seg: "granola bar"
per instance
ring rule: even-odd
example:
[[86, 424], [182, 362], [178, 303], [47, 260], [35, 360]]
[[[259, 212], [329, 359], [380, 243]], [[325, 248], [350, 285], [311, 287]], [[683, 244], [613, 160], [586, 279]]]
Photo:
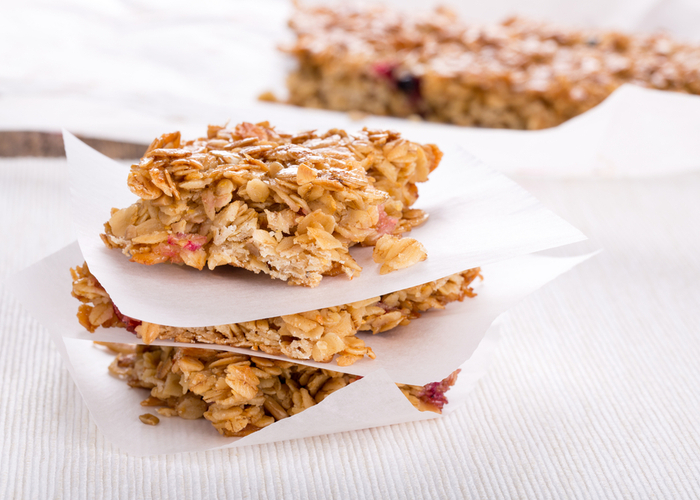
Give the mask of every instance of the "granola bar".
[[373, 351], [356, 335], [358, 331], [384, 332], [401, 325], [406, 325], [429, 309], [443, 309], [448, 303], [476, 296], [470, 284], [480, 275], [479, 267], [418, 286], [354, 303], [295, 314], [241, 323], [194, 328], [181, 328], [144, 322], [123, 315], [91, 272], [85, 263], [71, 270], [73, 282], [72, 295], [81, 301], [77, 315], [80, 323], [91, 333], [98, 327], [120, 327], [134, 333], [148, 345], [157, 339], [188, 343], [216, 344], [258, 350], [270, 354], [286, 356], [293, 359], [312, 359], [319, 362], [330, 362], [334, 357], [338, 366], [348, 366], [366, 356], [374, 360]]
[[[127, 351], [129, 346], [117, 345], [119, 353], [108, 369], [111, 373], [125, 380], [130, 386], [150, 389], [150, 396], [140, 404], [146, 407], [158, 407], [157, 412], [166, 417], [176, 416], [186, 419], [204, 418], [210, 421], [220, 434], [229, 437], [242, 437], [280, 420], [292, 416], [319, 403], [330, 394], [359, 379], [357, 376], [281, 361], [207, 349], [148, 346], [136, 346], [132, 353]], [[421, 387], [396, 384], [418, 410], [440, 413], [447, 400], [445, 393], [455, 383], [459, 369], [443, 381]], [[157, 425], [158, 418], [149, 414], [139, 417], [148, 425]]]
[[230, 265], [269, 275], [296, 285], [317, 286], [325, 275], [357, 276], [362, 269], [348, 252], [354, 244], [373, 245], [383, 234], [400, 235], [425, 221], [427, 214], [411, 207], [418, 197], [417, 183], [426, 181], [430, 172], [437, 167], [442, 154], [436, 146], [419, 144], [403, 139], [399, 133], [364, 129], [353, 136], [337, 128], [324, 133], [309, 132], [293, 135], [280, 132], [264, 121], [258, 124], [242, 123], [232, 127], [209, 126], [207, 138], [183, 142], [178, 132], [164, 135], [155, 140], [139, 163], [132, 166], [128, 179], [129, 188], [141, 199], [127, 208], [113, 209], [102, 238], [107, 247], [120, 249], [135, 262], [143, 264], [178, 263], [199, 269]]
[[599, 30], [575, 30], [519, 18], [511, 18], [499, 24], [480, 25], [464, 23], [446, 9], [437, 9], [433, 12], [404, 14], [379, 6], [360, 8], [347, 5], [332, 7], [298, 8], [290, 23], [297, 40], [285, 50], [296, 58], [299, 67], [288, 78], [289, 103], [302, 106], [404, 117], [419, 116], [427, 120], [470, 126], [522, 129], [541, 129], [557, 125], [597, 105], [625, 82], [656, 89], [700, 94], [700, 47], [676, 42], [663, 34], [639, 36]]

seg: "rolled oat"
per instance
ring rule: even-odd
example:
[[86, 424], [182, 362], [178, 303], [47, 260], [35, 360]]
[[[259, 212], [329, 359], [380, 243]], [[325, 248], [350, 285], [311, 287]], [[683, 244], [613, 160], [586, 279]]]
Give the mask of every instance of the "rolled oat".
[[377, 263], [381, 264], [380, 274], [387, 274], [393, 271], [406, 268], [424, 260], [427, 258], [427, 254], [422, 244], [413, 238], [399, 238], [389, 235], [383, 235], [377, 242], [373, 251], [373, 260]]
[[141, 422], [147, 425], [153, 426], [158, 425], [160, 421], [158, 417], [149, 413], [148, 413], [138, 416], [141, 421]]

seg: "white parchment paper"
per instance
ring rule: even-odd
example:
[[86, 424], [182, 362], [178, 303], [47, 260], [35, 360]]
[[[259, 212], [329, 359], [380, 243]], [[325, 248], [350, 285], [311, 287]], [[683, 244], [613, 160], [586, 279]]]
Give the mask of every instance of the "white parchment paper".
[[[450, 304], [443, 310], [428, 312], [409, 324], [381, 334], [359, 334], [378, 356], [375, 360], [363, 359], [347, 367], [299, 360], [294, 362], [364, 376], [380, 369], [394, 382], [421, 385], [443, 379], [468, 359], [478, 346], [487, 330], [497, 317], [526, 296], [590, 256], [559, 258], [527, 255], [483, 266], [484, 282], [476, 284], [477, 297]], [[10, 288], [34, 317], [61, 337], [79, 340], [97, 340], [125, 343], [142, 343], [133, 334], [119, 328], [99, 328], [93, 335], [86, 331], [75, 318], [80, 302], [71, 296], [71, 283], [69, 268], [81, 263], [82, 259], [78, 246], [74, 243], [11, 277], [8, 281]], [[251, 354], [250, 350], [216, 345], [217, 349]], [[257, 356], [286, 360], [290, 358], [256, 352]], [[155, 341], [156, 345], [184, 345], [167, 341]], [[209, 344], [184, 344], [188, 346], [210, 348]]]
[[353, 256], [363, 268], [360, 278], [326, 277], [317, 288], [293, 287], [264, 275], [225, 266], [209, 271], [168, 264], [148, 266], [133, 263], [119, 251], [107, 249], [99, 237], [112, 207], [124, 208], [136, 200], [126, 186], [127, 168], [103, 156], [66, 132], [65, 143], [69, 167], [74, 219], [81, 249], [91, 270], [108, 292], [122, 313], [140, 320], [163, 325], [190, 327], [233, 323], [277, 316], [353, 302], [428, 282], [464, 270], [520, 255], [579, 241], [585, 238], [582, 233], [550, 211], [515, 183], [487, 167], [459, 147], [440, 143], [445, 154], [440, 166], [431, 175], [430, 181], [420, 185], [420, 199], [416, 206], [429, 212], [429, 220], [410, 234], [427, 249], [427, 260], [409, 268], [382, 276], [371, 258], [372, 248], [352, 248]]

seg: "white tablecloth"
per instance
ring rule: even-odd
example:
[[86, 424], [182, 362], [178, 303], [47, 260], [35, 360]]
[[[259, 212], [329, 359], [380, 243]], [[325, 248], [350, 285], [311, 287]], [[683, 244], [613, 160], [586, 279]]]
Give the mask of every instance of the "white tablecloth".
[[[525, 300], [505, 317], [501, 344], [492, 367], [464, 408], [444, 419], [224, 451], [140, 458], [128, 457], [104, 440], [93, 423], [59, 355], [41, 328], [3, 288], [0, 292], [0, 450], [0, 498], [442, 498], [698, 498], [700, 492], [700, 306], [700, 174], [655, 179], [570, 181], [520, 180], [530, 190], [592, 238], [577, 247], [582, 251], [602, 247], [605, 251]], [[0, 161], [0, 210], [1, 216], [0, 279], [72, 241], [64, 159], [4, 159]]]

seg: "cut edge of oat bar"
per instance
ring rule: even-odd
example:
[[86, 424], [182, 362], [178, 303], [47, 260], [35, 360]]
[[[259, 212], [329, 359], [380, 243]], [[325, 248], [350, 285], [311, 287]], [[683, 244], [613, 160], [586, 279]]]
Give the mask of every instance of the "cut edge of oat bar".
[[99, 282], [91, 273], [86, 263], [71, 269], [72, 283], [72, 295], [81, 302], [77, 315], [80, 324], [92, 333], [99, 327], [108, 328], [115, 327], [124, 328], [133, 333], [148, 345], [157, 339], [188, 343], [225, 345], [256, 350], [272, 355], [282, 355], [291, 359], [327, 362], [334, 360], [340, 366], [348, 366], [365, 357], [376, 358], [373, 352], [356, 333], [364, 331], [379, 333], [407, 324], [429, 309], [443, 309], [447, 304], [476, 296], [471, 285], [474, 280], [481, 277], [478, 267], [418, 286], [353, 303], [294, 314], [247, 322], [191, 328], [182, 328], [148, 323], [123, 315]]
[[[130, 387], [150, 389], [150, 396], [141, 402], [142, 407], [157, 408], [156, 412], [161, 416], [194, 419], [204, 418], [210, 421], [220, 434], [227, 437], [243, 437], [285, 418], [295, 415], [321, 402], [329, 395], [362, 378], [358, 376], [281, 361], [207, 349], [152, 346], [135, 346], [101, 343], [118, 353], [108, 369], [111, 374], [127, 382]], [[447, 401], [446, 394], [456, 381], [460, 370], [456, 370], [445, 379], [422, 387], [403, 384], [395, 384], [418, 411], [430, 411], [440, 414]], [[139, 417], [144, 424], [157, 425], [159, 419], [150, 413]]]
[[268, 275], [295, 285], [316, 287], [323, 277], [344, 274], [351, 278], [360, 274], [361, 268], [348, 252], [352, 245], [373, 245], [384, 234], [399, 236], [424, 222], [428, 214], [411, 207], [418, 197], [417, 183], [424, 182], [440, 162], [442, 154], [436, 146], [407, 141], [397, 132], [365, 129], [353, 135], [336, 128], [322, 134], [314, 131], [286, 135], [265, 122], [256, 124], [243, 123], [230, 127], [210, 126], [207, 137], [183, 142], [179, 133], [165, 134], [154, 141], [139, 163], [132, 165], [128, 180], [129, 187], [140, 199], [131, 206], [113, 210], [101, 237], [106, 246], [120, 249], [133, 261], [141, 264], [176, 263], [200, 269], [229, 265]]

